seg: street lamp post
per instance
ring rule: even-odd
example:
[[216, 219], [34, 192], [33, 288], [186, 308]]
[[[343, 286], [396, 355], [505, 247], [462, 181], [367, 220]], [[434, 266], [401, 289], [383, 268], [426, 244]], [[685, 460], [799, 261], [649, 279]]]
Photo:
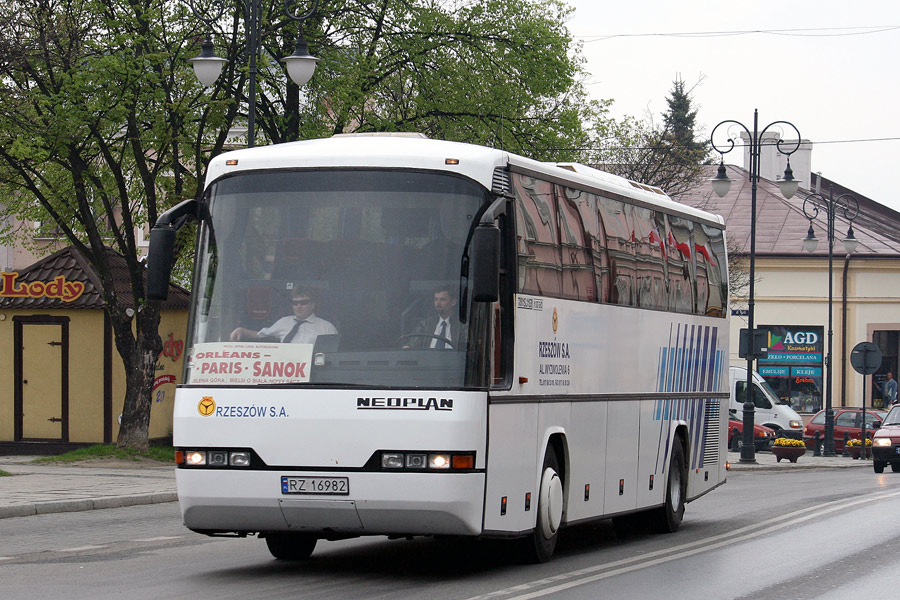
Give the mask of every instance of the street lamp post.
[[833, 252], [835, 237], [835, 218], [837, 211], [841, 211], [849, 224], [847, 235], [842, 241], [846, 254], [853, 254], [859, 242], [853, 234], [852, 221], [859, 215], [859, 202], [849, 194], [842, 194], [835, 198], [833, 192], [833, 186], [831, 184], [828, 197], [818, 193], [810, 194], [803, 202], [803, 213], [810, 221], [807, 237], [802, 240], [804, 249], [811, 253], [815, 251], [818, 242], [813, 229], [813, 221], [818, 215], [820, 210], [825, 212], [828, 247], [828, 317], [826, 371], [825, 436], [823, 456], [832, 456], [836, 455], [834, 440], [834, 415], [832, 397], [832, 353], [833, 331]]
[[[758, 111], [754, 109], [753, 126], [752, 131], [740, 122], [732, 120], [726, 120], [719, 123], [713, 128], [710, 138], [711, 145], [720, 155], [721, 159], [716, 177], [710, 180], [714, 190], [719, 197], [724, 197], [730, 189], [731, 180], [727, 175], [724, 165], [724, 155], [734, 149], [736, 135], [732, 135], [732, 130], [741, 130], [749, 136], [751, 195], [750, 246], [748, 312], [748, 329], [746, 399], [744, 405], [742, 441], [740, 463], [756, 463], [753, 433], [753, 418], [755, 406], [752, 401], [753, 381], [753, 362], [759, 350], [754, 343], [755, 281], [756, 222], [757, 189], [760, 176], [760, 157], [763, 138], [768, 130], [776, 126], [790, 126], [797, 133], [797, 140], [792, 149], [786, 150], [782, 146], [785, 142], [782, 136], [775, 145], [778, 152], [788, 157], [784, 178], [776, 182], [781, 192], [789, 200], [796, 192], [800, 182], [793, 178], [789, 157], [800, 147], [800, 132], [792, 123], [785, 121], [775, 121], [766, 126], [760, 131], [758, 125]], [[715, 135], [720, 126], [726, 126], [728, 146], [716, 146]]]
[[[212, 34], [213, 24], [223, 16], [225, 9], [225, 0], [212, 0], [213, 12], [206, 12], [197, 7], [194, 0], [187, 0], [193, 12], [207, 27], [207, 33], [202, 43], [200, 55], [189, 60], [199, 81], [206, 87], [211, 87], [218, 78], [227, 60], [215, 55]], [[245, 10], [249, 80], [248, 111], [248, 147], [255, 147], [255, 129], [257, 82], [257, 60], [260, 48], [260, 25], [259, 16], [261, 0], [249, 0]], [[303, 22], [315, 14], [320, 0], [312, 0], [312, 6], [304, 13], [294, 13], [289, 8], [300, 0], [285, 0], [284, 7], [286, 16], [299, 22], [298, 37], [293, 54], [280, 60], [285, 64], [290, 78], [299, 86], [305, 85], [313, 75], [318, 58], [311, 56], [303, 32]]]

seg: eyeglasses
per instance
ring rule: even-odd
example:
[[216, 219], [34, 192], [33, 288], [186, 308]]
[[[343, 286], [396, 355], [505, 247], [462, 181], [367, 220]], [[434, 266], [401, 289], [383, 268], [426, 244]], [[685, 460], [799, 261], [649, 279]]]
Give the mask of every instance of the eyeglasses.
[[291, 301], [292, 305], [298, 305], [305, 306], [311, 303], [312, 299], [307, 298], [305, 299], [295, 299]]

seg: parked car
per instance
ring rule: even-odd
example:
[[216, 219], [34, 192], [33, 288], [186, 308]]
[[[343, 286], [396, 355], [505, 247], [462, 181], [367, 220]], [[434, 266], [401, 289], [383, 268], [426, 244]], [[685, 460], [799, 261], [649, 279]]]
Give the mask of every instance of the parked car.
[[[752, 392], [750, 399], [755, 406], [754, 422], [772, 429], [776, 431], [776, 437], [787, 437], [801, 440], [803, 433], [803, 422], [800, 416], [787, 401], [780, 399], [762, 377], [755, 370], [752, 374]], [[729, 367], [730, 393], [730, 409], [735, 409], [740, 419], [747, 396], [745, 392], [747, 381], [747, 371], [745, 367]]]
[[[842, 452], [844, 445], [844, 433], [848, 433], [850, 439], [861, 440], [861, 424], [862, 408], [858, 407], [833, 408], [834, 416], [834, 440], [836, 452]], [[819, 439], [824, 441], [825, 409], [817, 412], [805, 428], [803, 439], [808, 449], [814, 449], [815, 441], [815, 435], [818, 431]], [[883, 422], [887, 414], [884, 411], [866, 408], [866, 426], [870, 437]]]
[[893, 472], [900, 472], [900, 406], [894, 406], [883, 420], [882, 424], [873, 437], [873, 465], [875, 473], [883, 473], [885, 466], [889, 463]]
[[[777, 436], [775, 430], [762, 425], [754, 424], [754, 447], [756, 451], [769, 450], [774, 440]], [[743, 422], [737, 415], [735, 409], [729, 410], [728, 435], [728, 443], [729, 449], [733, 448], [733, 439], [736, 434], [740, 447], [743, 439]]]

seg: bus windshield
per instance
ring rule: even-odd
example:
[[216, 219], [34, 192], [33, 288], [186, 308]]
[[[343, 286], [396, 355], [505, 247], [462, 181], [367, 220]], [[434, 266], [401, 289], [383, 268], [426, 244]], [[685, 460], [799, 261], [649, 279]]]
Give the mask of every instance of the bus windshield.
[[481, 388], [486, 385], [487, 307], [467, 301], [461, 277], [466, 241], [479, 208], [491, 198], [489, 192], [475, 182], [452, 174], [394, 170], [251, 171], [223, 179], [210, 186], [208, 200], [209, 213], [200, 231], [190, 326], [191, 352], [185, 379], [189, 385], [328, 385], [391, 388]]

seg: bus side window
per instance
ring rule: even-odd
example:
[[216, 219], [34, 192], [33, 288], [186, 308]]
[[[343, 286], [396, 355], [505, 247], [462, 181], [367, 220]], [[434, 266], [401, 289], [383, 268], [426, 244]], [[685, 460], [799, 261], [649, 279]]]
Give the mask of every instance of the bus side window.
[[513, 180], [517, 211], [517, 228], [519, 272], [519, 291], [530, 294], [560, 297], [562, 285], [562, 270], [553, 184], [522, 175], [514, 174]]

